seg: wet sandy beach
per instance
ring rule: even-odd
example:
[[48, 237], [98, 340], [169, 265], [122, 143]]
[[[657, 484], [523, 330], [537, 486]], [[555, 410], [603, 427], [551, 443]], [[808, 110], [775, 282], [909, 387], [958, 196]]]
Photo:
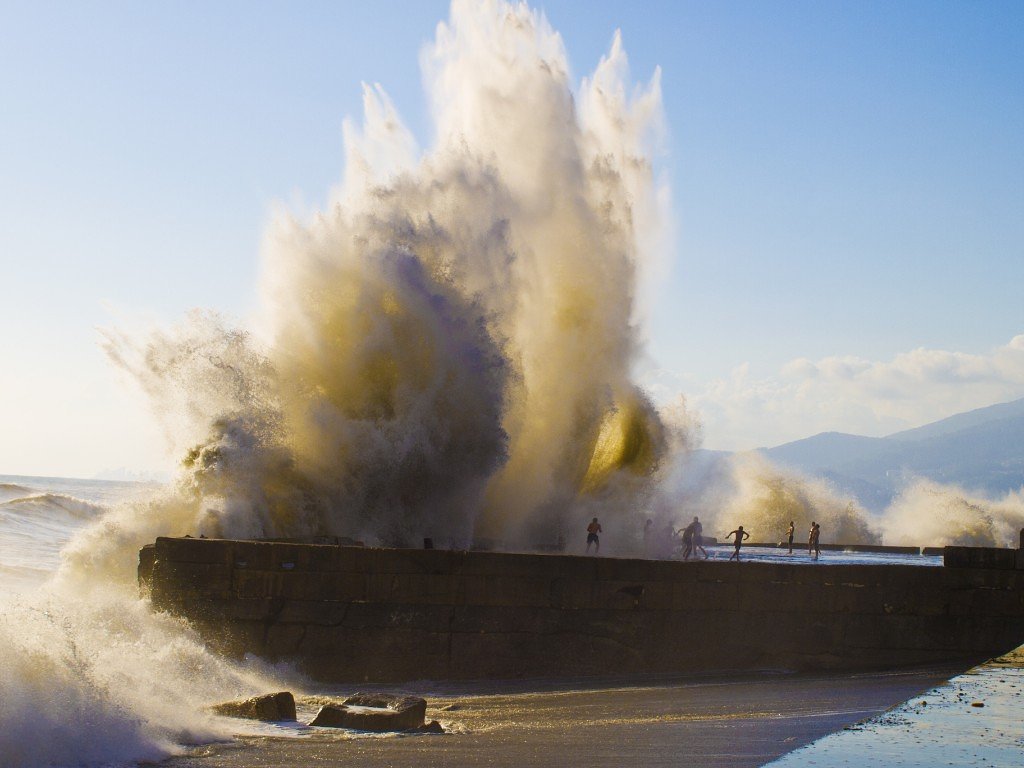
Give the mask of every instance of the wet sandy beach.
[[950, 765], [954, 768], [1024, 766], [1024, 723], [1021, 716], [1024, 711], [1024, 647], [1015, 651], [956, 677], [864, 723], [829, 736], [779, 760], [773, 768], [927, 768]]
[[[429, 698], [428, 719], [439, 719], [449, 732], [441, 735], [364, 736], [326, 729], [285, 729], [267, 725], [266, 735], [241, 737], [233, 744], [207, 745], [163, 764], [168, 768], [237, 768], [243, 766], [285, 767], [342, 764], [352, 766], [568, 766], [676, 766], [682, 764], [736, 768], [763, 765], [819, 738], [877, 714], [947, 680], [957, 670], [933, 669], [857, 675], [764, 675], [727, 678], [649, 681], [641, 685], [609, 680], [599, 683], [491, 683], [443, 689], [403, 688]], [[299, 720], [308, 720], [320, 702], [317, 698], [300, 698]], [[336, 692], [340, 697], [355, 688]]]

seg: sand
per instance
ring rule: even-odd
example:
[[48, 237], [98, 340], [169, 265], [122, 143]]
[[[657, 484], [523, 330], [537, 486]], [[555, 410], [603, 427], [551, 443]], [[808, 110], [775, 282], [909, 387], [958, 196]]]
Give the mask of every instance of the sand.
[[781, 759], [772, 768], [891, 768], [934, 768], [939, 765], [961, 768], [1017, 766], [1024, 765], [1024, 724], [1020, 718], [1024, 707], [1024, 652], [1023, 648], [959, 676], [851, 729], [831, 735]]
[[[207, 768], [251, 766], [306, 766], [342, 764], [349, 766], [515, 766], [646, 766], [759, 766], [833, 732], [873, 716], [947, 680], [956, 670], [931, 669], [857, 675], [763, 675], [708, 679], [649, 680], [641, 685], [612, 680], [590, 682], [490, 683], [440, 689], [410, 686], [401, 690], [428, 696], [428, 719], [438, 718], [450, 732], [439, 735], [366, 736], [320, 729], [285, 729], [267, 725], [266, 736], [244, 736], [233, 744], [209, 745], [167, 762], [168, 768]], [[308, 720], [324, 698], [299, 698], [299, 718]], [[332, 692], [339, 697], [354, 690]]]

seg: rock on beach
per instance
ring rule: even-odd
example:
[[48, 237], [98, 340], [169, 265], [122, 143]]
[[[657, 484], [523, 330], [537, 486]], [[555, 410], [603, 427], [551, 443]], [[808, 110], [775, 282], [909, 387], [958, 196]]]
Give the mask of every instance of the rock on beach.
[[289, 692], [285, 691], [254, 697], [246, 700], [226, 702], [216, 705], [212, 708], [216, 714], [232, 717], [257, 720], [269, 722], [282, 721], [293, 721], [297, 720], [294, 696]]

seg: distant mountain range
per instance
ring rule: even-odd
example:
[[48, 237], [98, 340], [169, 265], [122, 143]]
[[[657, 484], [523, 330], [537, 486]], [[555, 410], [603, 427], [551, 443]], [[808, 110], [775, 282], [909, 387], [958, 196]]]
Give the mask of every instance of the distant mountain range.
[[836, 487], [857, 497], [866, 508], [877, 510], [885, 508], [909, 477], [923, 477], [944, 483], [954, 483], [995, 497], [1024, 486], [1024, 402], [1024, 398], [959, 414], [913, 429], [878, 438], [828, 432], [771, 448], [760, 449], [773, 463], [830, 480]]

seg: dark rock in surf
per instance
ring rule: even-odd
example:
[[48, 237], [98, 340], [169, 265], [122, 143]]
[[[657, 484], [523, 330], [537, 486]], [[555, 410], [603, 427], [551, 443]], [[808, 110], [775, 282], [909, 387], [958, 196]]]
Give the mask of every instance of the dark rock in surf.
[[345, 717], [346, 710], [344, 706], [332, 705], [324, 705], [320, 709], [312, 721], [309, 722], [309, 726], [337, 728], [343, 728], [347, 727]]
[[246, 700], [227, 702], [216, 705], [212, 708], [215, 713], [225, 716], [271, 722], [280, 721], [296, 721], [296, 709], [293, 695], [286, 691], [254, 697]]
[[324, 705], [309, 724], [312, 726], [342, 728], [379, 732], [397, 732], [423, 728], [425, 722], [426, 700], [418, 697], [393, 695], [384, 693], [358, 693], [345, 699], [342, 705]]

